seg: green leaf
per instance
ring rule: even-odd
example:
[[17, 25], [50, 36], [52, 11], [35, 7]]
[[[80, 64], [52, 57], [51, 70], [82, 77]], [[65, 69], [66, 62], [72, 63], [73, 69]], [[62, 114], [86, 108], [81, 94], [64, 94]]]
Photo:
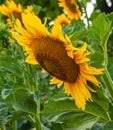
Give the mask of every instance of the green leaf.
[[97, 104], [103, 108], [103, 110], [107, 112], [109, 108], [109, 100], [107, 96], [106, 94], [105, 96], [105, 94], [102, 89], [103, 88], [98, 89], [97, 87], [96, 91], [97, 92], [92, 94], [93, 101], [97, 103]]
[[113, 122], [108, 122], [110, 123], [106, 123], [104, 126], [103, 130], [113, 130]]
[[108, 70], [110, 74], [110, 75], [112, 78], [113, 80], [113, 57], [109, 57], [108, 60]]
[[34, 4], [33, 7], [33, 12], [34, 12], [38, 15], [40, 11], [42, 8], [42, 7]]
[[89, 48], [91, 51], [92, 52], [91, 59], [92, 62], [90, 63], [97, 67], [101, 67], [106, 64], [107, 60], [107, 55], [106, 57], [107, 51], [106, 44], [110, 34], [111, 30], [111, 22], [107, 19], [105, 14], [103, 13], [99, 15], [98, 15], [94, 21], [93, 20], [92, 25], [89, 29], [88, 38], [88, 42], [90, 46]]
[[98, 43], [94, 43], [97, 45], [101, 45], [101, 46], [106, 42], [104, 41], [110, 30], [111, 24], [111, 22], [107, 20], [105, 14], [103, 13], [99, 15], [98, 15], [96, 19], [92, 22], [92, 25], [90, 29], [90, 32], [93, 38], [90, 40], [94, 40]]
[[68, 130], [72, 129], [70, 130], [76, 130], [74, 129], [79, 130], [86, 130], [87, 128], [91, 128], [97, 121], [98, 119], [99, 118], [88, 113], [83, 112], [85, 111], [75, 110], [70, 110], [68, 111], [56, 112], [48, 114], [49, 115], [46, 115], [47, 120], [50, 122], [52, 122], [52, 126], [54, 124], [58, 124], [59, 122], [59, 127], [62, 126], [64, 130], [65, 129]]
[[89, 113], [98, 117], [101, 117], [102, 119], [109, 120], [108, 114], [109, 112], [109, 108], [110, 106], [109, 101], [107, 97], [101, 88], [99, 90], [97, 87], [96, 92], [97, 93], [92, 93], [92, 100], [94, 101], [90, 102], [87, 102], [85, 111]]
[[52, 126], [51, 125], [51, 130], [63, 130], [63, 127], [61, 123], [52, 122], [51, 124]]
[[111, 14], [107, 14], [107, 18], [112, 22], [112, 27], [113, 25], [113, 12], [109, 13]]
[[13, 111], [9, 118], [8, 117], [8, 121], [12, 121], [20, 119], [26, 117], [26, 113], [21, 111]]
[[77, 43], [77, 41], [85, 37], [86, 37], [87, 33], [87, 30], [85, 29], [83, 30], [79, 30], [81, 31], [76, 32], [72, 35], [70, 39], [72, 42], [73, 43]]
[[113, 120], [113, 104], [109, 104], [109, 113], [111, 120], [112, 122]]
[[91, 128], [97, 121], [98, 118], [94, 116], [87, 113], [86, 113], [79, 111], [70, 111], [66, 112], [60, 115], [56, 121], [57, 122], [62, 123], [63, 128], [67, 130], [76, 130], [74, 129], [79, 130], [86, 130], [87, 128]]
[[19, 76], [21, 75], [21, 73], [19, 69], [16, 65], [17, 64], [12, 63], [14, 62], [11, 62], [7, 61], [9, 62], [5, 61], [1, 61], [0, 64], [0, 70], [2, 70], [3, 69], [16, 75]]
[[[87, 102], [86, 108], [85, 111], [86, 113], [90, 113], [92, 115], [96, 115], [94, 116], [100, 117], [105, 120], [108, 120], [107, 112], [99, 105], [95, 102]], [[94, 112], [94, 110], [95, 110], [95, 111]]]
[[42, 114], [48, 114], [53, 112], [57, 112], [67, 110], [74, 110], [78, 108], [76, 107], [74, 101], [73, 103], [72, 99], [68, 98], [66, 95], [62, 94], [58, 94], [57, 96], [57, 93], [54, 97], [49, 100], [48, 104], [47, 104], [42, 112]]
[[6, 102], [13, 103], [17, 101], [18, 100], [22, 99], [22, 98], [26, 96], [24, 95], [29, 95], [29, 92], [25, 85], [12, 82], [8, 82], [6, 85], [6, 88], [4, 89], [2, 89], [1, 94], [2, 99]]
[[14, 105], [15, 110], [18, 111], [22, 111], [26, 113], [33, 114], [31, 115], [36, 115], [37, 113], [37, 104], [34, 99], [34, 94], [31, 94], [27, 95], [23, 97], [21, 98], [23, 99], [18, 100]]
[[[88, 102], [87, 103], [85, 111], [82, 111], [78, 109], [77, 108], [74, 102], [71, 98], [72, 97], [68, 97], [64, 94], [60, 94], [56, 95], [50, 99], [48, 103], [42, 112], [43, 115], [47, 115], [47, 119], [51, 122], [56, 122], [57, 120], [57, 123], [64, 113], [65, 116], [65, 112], [73, 113], [72, 114], [72, 115], [73, 119], [69, 119], [67, 122], [70, 122], [70, 120], [77, 122], [75, 120], [74, 121], [75, 117], [73, 117], [74, 113], [76, 113], [75, 116], [78, 112], [80, 114], [81, 112], [81, 115], [79, 119], [79, 120], [83, 120], [82, 119], [84, 114], [85, 116], [83, 117], [87, 117], [87, 119], [86, 120], [90, 118], [92, 118], [93, 122], [92, 120], [92, 125], [90, 126], [92, 126], [96, 119], [99, 118], [106, 120], [108, 120], [108, 116], [106, 110], [105, 112], [106, 108], [108, 111], [108, 101], [106, 101], [106, 98], [102, 100], [102, 99], [98, 101]], [[71, 114], [67, 114], [67, 118], [66, 116], [65, 119], [68, 119]], [[80, 128], [81, 124], [78, 124], [78, 128]], [[73, 128], [74, 122], [69, 126], [73, 125], [72, 126]], [[95, 95], [93, 99], [96, 99], [94, 98], [98, 95]], [[85, 126], [82, 128], [86, 128], [86, 126]], [[97, 96], [97, 100], [99, 99]], [[76, 120], [79, 118], [77, 117], [76, 117], [77, 119]], [[63, 122], [65, 124], [62, 120], [61, 122]], [[86, 125], [85, 122], [84, 125]], [[74, 127], [76, 128], [75, 125]]]
[[85, 8], [86, 6], [86, 5], [88, 1], [89, 0], [78, 0], [79, 3], [82, 4], [80, 3], [84, 4]]
[[103, 130], [103, 124], [102, 123], [98, 123], [96, 124], [90, 129], [87, 130]]
[[12, 89], [4, 89], [1, 93], [2, 98], [5, 99], [11, 95], [11, 93]]
[[4, 112], [5, 114], [8, 109], [8, 104], [3, 102], [0, 102], [0, 115], [3, 115]]

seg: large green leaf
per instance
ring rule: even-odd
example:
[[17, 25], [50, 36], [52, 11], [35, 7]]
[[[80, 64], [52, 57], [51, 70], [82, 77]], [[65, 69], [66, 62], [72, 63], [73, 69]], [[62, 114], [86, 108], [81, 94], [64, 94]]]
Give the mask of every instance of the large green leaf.
[[99, 15], [98, 15], [96, 19], [92, 22], [92, 26], [90, 28], [90, 32], [88, 33], [91, 33], [92, 39], [90, 39], [95, 41], [95, 46], [101, 46], [105, 43], [104, 39], [105, 41], [107, 34], [108, 36], [110, 32], [108, 31], [111, 31], [111, 22], [106, 19], [106, 15], [103, 13]]
[[[63, 94], [57, 94], [52, 98], [50, 99], [48, 104], [44, 107], [46, 108], [41, 112], [47, 114], [52, 112], [56, 112], [68, 110], [78, 110], [78, 109], [75, 104], [71, 97], [67, 97], [67, 95]], [[93, 115], [101, 117], [104, 119], [107, 119], [106, 111], [108, 111], [109, 107], [109, 103], [108, 99], [104, 96], [104, 93], [100, 92], [103, 90], [100, 90], [100, 91], [94, 94], [93, 95], [93, 102], [87, 102], [85, 112], [87, 113], [91, 113]], [[97, 111], [93, 111], [94, 107], [96, 110]]]
[[[70, 98], [72, 97], [68, 97], [64, 94], [59, 94], [57, 95], [56, 95], [49, 100], [48, 104], [47, 104], [42, 112], [43, 115], [47, 115], [47, 119], [52, 122], [58, 122], [59, 120], [66, 125], [68, 124], [63, 122], [67, 121], [69, 125], [71, 119], [72, 122], [74, 122], [68, 126], [70, 127], [71, 126], [75, 128], [77, 128], [81, 128], [82, 126], [82, 129], [86, 128], [87, 126], [91, 127], [95, 122], [95, 119], [97, 122], [97, 119], [102, 118], [100, 119], [108, 120], [108, 116], [106, 111], [104, 111], [108, 109], [108, 101], [106, 101], [106, 98], [101, 99], [101, 101], [99, 98], [99, 101], [87, 102], [86, 108], [85, 111], [82, 111], [78, 109], [77, 108], [75, 105], [74, 101]], [[90, 125], [85, 122], [81, 119], [83, 119], [83, 114], [87, 119], [84, 120], [90, 120], [91, 117], [92, 121]], [[82, 121], [81, 124], [77, 124], [76, 123], [77, 121], [78, 118], [78, 122]], [[62, 120], [62, 116], [66, 117], [65, 118], [65, 120]], [[77, 116], [76, 118], [78, 112], [79, 114], [79, 119]], [[103, 94], [99, 95], [102, 96], [102, 95]], [[75, 123], [76, 125], [76, 127], [75, 127]], [[72, 113], [72, 117], [71, 115]]]
[[[43, 115], [47, 114], [46, 115], [46, 117], [49, 122], [53, 122], [52, 125], [55, 125], [55, 123], [60, 123], [63, 128], [63, 129], [68, 130], [76, 130], [74, 129], [78, 130], [83, 129], [81, 130], [86, 130], [86, 128], [91, 128], [97, 121], [99, 117], [94, 115], [88, 111], [88, 107], [86, 111], [82, 111], [78, 110], [74, 103], [74, 101], [70, 98], [65, 97], [65, 95], [63, 98], [63, 94], [61, 95], [56, 95], [54, 99], [53, 97], [49, 102], [45, 108], [42, 112]], [[61, 98], [57, 98], [57, 96], [61, 96]], [[100, 109], [98, 113], [102, 111]], [[101, 108], [97, 108], [97, 112], [98, 110], [99, 109]]]
[[94, 116], [87, 113], [86, 113], [79, 111], [67, 111], [69, 112], [65, 112], [60, 115], [57, 119], [56, 122], [58, 122], [62, 124], [62, 125], [65, 130], [76, 130], [74, 129], [79, 130], [87, 130], [85, 129], [90, 128], [97, 122], [98, 118]]
[[98, 15], [94, 21], [93, 20], [92, 25], [89, 29], [88, 38], [88, 44], [90, 45], [89, 48], [91, 51], [92, 52], [91, 59], [92, 62], [90, 63], [97, 67], [102, 67], [106, 62], [107, 58], [106, 53], [107, 55], [107, 50], [106, 46], [107, 42], [108, 39], [112, 28], [111, 27], [111, 22], [107, 19], [105, 14], [103, 13], [99, 15]]
[[62, 111], [67, 110], [73, 110], [77, 109], [77, 108], [71, 98], [70, 100], [68, 97], [64, 97], [60, 98], [61, 97], [57, 98], [56, 99], [56, 95], [55, 98], [52, 98], [50, 99], [48, 104], [47, 104], [42, 112], [44, 114], [48, 114], [49, 113]]
[[[106, 113], [109, 109], [109, 100], [107, 96], [106, 94], [105, 96], [105, 94], [102, 89], [103, 88], [97, 88], [96, 91], [96, 93], [92, 93], [93, 102], [94, 102], [100, 106], [103, 110], [104, 111], [106, 111]], [[87, 106], [88, 106], [88, 105], [87, 104]]]

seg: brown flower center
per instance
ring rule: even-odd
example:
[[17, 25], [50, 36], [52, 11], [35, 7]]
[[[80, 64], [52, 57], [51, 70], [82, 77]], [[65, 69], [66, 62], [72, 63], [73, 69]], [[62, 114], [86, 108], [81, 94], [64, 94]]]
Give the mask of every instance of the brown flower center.
[[15, 19], [19, 19], [22, 25], [23, 25], [21, 14], [20, 12], [15, 11], [11, 14], [13, 15]]
[[76, 13], [77, 11], [77, 3], [76, 5], [75, 1], [71, 0], [66, 0], [66, 4], [68, 8], [69, 6], [69, 9], [72, 11], [70, 12]]
[[64, 46], [64, 44], [63, 42], [58, 40], [52, 39], [49, 37], [45, 37], [38, 39], [34, 39], [32, 43], [32, 47], [33, 51], [34, 54], [36, 59], [43, 68], [52, 75], [57, 78], [64, 81], [72, 83], [73, 82], [75, 82], [78, 76], [79, 70], [79, 66], [75, 63], [74, 59], [73, 59], [68, 56]]

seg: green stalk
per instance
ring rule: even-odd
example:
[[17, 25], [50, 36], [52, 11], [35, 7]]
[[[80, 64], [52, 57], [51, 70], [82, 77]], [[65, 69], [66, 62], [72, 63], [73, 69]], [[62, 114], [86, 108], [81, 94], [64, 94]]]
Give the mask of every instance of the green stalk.
[[108, 116], [108, 120], [111, 121], [111, 116], [110, 118], [109, 112], [106, 112], [107, 116]]
[[[29, 65], [28, 65], [25, 63], [24, 62], [25, 68], [25, 84], [27, 85], [27, 89], [28, 87], [31, 92], [30, 78], [29, 80], [30, 74]], [[24, 60], [25, 60], [25, 56], [23, 50], [24, 49], [20, 46], [19, 45], [21, 53]]]
[[113, 100], [113, 82], [107, 69], [108, 63], [107, 49], [107, 44], [110, 34], [112, 30], [112, 26], [111, 25], [107, 34], [103, 40], [104, 42], [103, 46], [104, 44], [104, 49], [103, 47], [104, 51], [104, 57], [105, 69], [104, 74], [102, 76], [103, 81], [106, 86], [107, 90], [108, 89], [111, 99]]
[[83, 9], [84, 8], [85, 17], [87, 21], [87, 27], [89, 28], [90, 27], [89, 20], [87, 12], [86, 7], [83, 2], [82, 5]]
[[36, 129], [37, 130], [42, 130], [41, 122], [39, 116], [34, 115], [35, 118], [33, 118], [30, 114], [29, 116], [30, 120], [32, 121]]
[[110, 94], [112, 101], [113, 99], [113, 82], [111, 78], [107, 69], [106, 67], [104, 74], [103, 73], [102, 78]]
[[29, 114], [28, 116], [33, 123], [36, 129], [37, 130], [42, 130], [42, 127], [40, 119], [40, 100], [38, 100], [37, 103], [37, 110], [35, 114], [31, 115]]
[[36, 118], [36, 122], [35, 125], [37, 130], [42, 130], [41, 122], [38, 116], [36, 116], [35, 120]]
[[13, 121], [12, 124], [12, 130], [17, 130], [17, 121]]
[[6, 128], [7, 127], [3, 126], [2, 125], [1, 130], [6, 130]]
[[86, 16], [87, 24], [88, 29], [90, 27], [88, 15], [86, 9], [87, 8], [84, 8]]
[[36, 128], [39, 128], [36, 130], [42, 130], [42, 127], [40, 119], [40, 100], [37, 101], [37, 105], [36, 118], [35, 116], [36, 120]]

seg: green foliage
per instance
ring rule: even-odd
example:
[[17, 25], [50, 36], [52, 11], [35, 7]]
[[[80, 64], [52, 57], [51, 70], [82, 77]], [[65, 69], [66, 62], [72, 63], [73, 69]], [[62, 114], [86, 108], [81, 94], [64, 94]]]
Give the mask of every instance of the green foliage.
[[[112, 130], [113, 128], [113, 70], [113, 40], [112, 36], [113, 18], [113, 13], [108, 14], [100, 13], [100, 14], [95, 10], [92, 15], [89, 19], [86, 17], [89, 23], [89, 27], [85, 25], [83, 20], [73, 21], [67, 26], [63, 25], [62, 31], [63, 29], [64, 34], [68, 35], [71, 41], [75, 47], [80, 47], [85, 41], [88, 45], [88, 50], [91, 51], [90, 60], [89, 64], [97, 68], [105, 67], [105, 73], [101, 77], [97, 77], [100, 82], [100, 88], [96, 88], [96, 86], [88, 83], [96, 92], [92, 92], [92, 101], [87, 101], [86, 105], [86, 109], [83, 111], [78, 109], [73, 99], [69, 96], [64, 93], [63, 85], [61, 88], [57, 88], [56, 85], [51, 85], [49, 84], [51, 77], [48, 73], [41, 73], [41, 67], [38, 65], [30, 65], [25, 62], [26, 56], [24, 48], [22, 47], [12, 38], [9, 25], [5, 21], [6, 19], [0, 13], [0, 78], [0, 129], [3, 130], [61, 130]], [[63, 13], [62, 8], [58, 8], [58, 2], [55, 0], [50, 0], [46, 1], [38, 0], [39, 1], [33, 0], [15, 0], [16, 3], [22, 3], [23, 8], [29, 5], [33, 5], [33, 10], [41, 19], [43, 22], [47, 17], [47, 24], [53, 20], [58, 15]], [[88, 0], [78, 0], [81, 10], [85, 11], [84, 10]], [[5, 1], [0, 1], [0, 4], [5, 3]]]
[[113, 122], [108, 122], [110, 123], [106, 123], [103, 128], [103, 130], [109, 130], [107, 129], [112, 130], [113, 128]]

